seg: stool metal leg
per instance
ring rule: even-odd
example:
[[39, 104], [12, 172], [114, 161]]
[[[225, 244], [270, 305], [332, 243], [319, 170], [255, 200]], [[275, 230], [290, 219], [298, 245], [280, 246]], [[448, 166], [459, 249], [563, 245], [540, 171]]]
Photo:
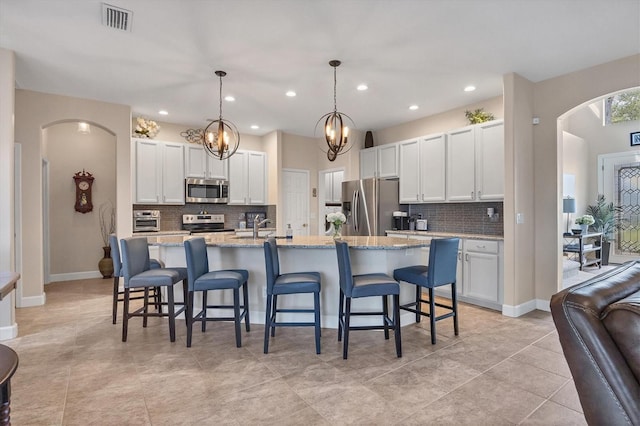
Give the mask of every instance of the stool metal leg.
[[416, 310], [416, 322], [419, 323], [421, 319], [421, 305], [422, 291], [422, 287], [418, 285], [415, 285], [416, 289], [416, 306], [415, 304]]
[[352, 300], [348, 296], [346, 299], [346, 307], [344, 321], [344, 331], [343, 354], [343, 359], [347, 359], [348, 353], [349, 332], [350, 326], [351, 301]]
[[432, 344], [436, 344], [436, 336], [435, 329], [436, 319], [435, 304], [434, 295], [434, 291], [432, 287], [428, 288], [430, 308], [429, 318], [430, 320], [431, 338]]
[[338, 315], [338, 341], [340, 342], [342, 339], [343, 332], [344, 310], [344, 297], [345, 297], [343, 292], [341, 288], [340, 290], [339, 310]]
[[456, 289], [456, 284], [454, 281], [451, 285], [452, 295], [452, 299], [451, 297], [452, 303], [453, 314], [454, 326], [454, 333], [456, 336], [459, 335], [458, 320], [457, 300]]
[[207, 298], [207, 293], [209, 293], [205, 290], [201, 292], [202, 294], [202, 306], [201, 331], [204, 332], [206, 331], [206, 327], [207, 319], [206, 321], [207, 315], [207, 303], [208, 305]]
[[129, 303], [130, 291], [129, 287], [124, 289], [123, 312], [123, 321], [122, 340], [123, 342], [127, 342], [128, 321], [129, 317]]
[[265, 322], [265, 326], [264, 347], [263, 351], [266, 355], [268, 353], [269, 339], [269, 335], [271, 326], [272, 304], [272, 295], [267, 295], [266, 307]]
[[314, 292], [314, 302], [315, 324], [315, 334], [316, 354], [321, 354], [320, 341], [320, 329], [321, 331], [320, 322], [320, 296], [319, 292]]
[[275, 335], [276, 327], [272, 323], [276, 321], [277, 309], [277, 300], [278, 296], [277, 295], [273, 295], [272, 315], [271, 330], [271, 337], [275, 337]]
[[249, 283], [245, 282], [242, 287], [243, 287], [243, 299], [244, 305], [245, 325], [246, 331], [249, 332], [250, 330], [249, 304], [248, 288], [248, 284]]
[[234, 320], [236, 340], [236, 346], [241, 348], [241, 335], [240, 312], [240, 296], [239, 298], [240, 291], [238, 287], [233, 290], [234, 308]]
[[191, 347], [192, 337], [192, 331], [194, 319], [193, 318], [194, 295], [194, 291], [190, 291], [187, 297], [187, 302], [185, 316], [186, 314], [187, 336], [187, 347]]
[[388, 316], [389, 318], [388, 311], [388, 296], [383, 294], [382, 299], [383, 320], [383, 324], [385, 340], [389, 340], [389, 325], [387, 321]]
[[175, 319], [176, 313], [175, 315], [174, 295], [173, 286], [167, 287], [168, 311], [170, 339], [171, 342], [175, 342]]
[[113, 296], [112, 318], [112, 323], [116, 325], [117, 311], [117, 307], [119, 295], [119, 277], [115, 276], [117, 277], [114, 277]]
[[400, 322], [400, 310], [399, 308], [400, 304], [399, 299], [399, 295], [393, 295], [393, 308], [394, 312], [393, 315], [394, 329], [395, 341], [397, 357], [402, 357], [401, 331]]

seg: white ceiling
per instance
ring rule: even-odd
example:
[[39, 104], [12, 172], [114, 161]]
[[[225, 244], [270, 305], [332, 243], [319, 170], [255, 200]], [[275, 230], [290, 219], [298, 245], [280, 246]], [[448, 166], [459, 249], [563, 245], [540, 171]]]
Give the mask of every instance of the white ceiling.
[[[101, 25], [101, 2], [97, 0], [0, 0], [0, 47], [16, 51], [16, 80], [19, 88], [130, 105], [135, 116], [204, 128], [207, 119], [218, 117], [218, 81], [213, 70], [224, 70], [229, 74], [223, 80], [223, 93], [236, 97], [236, 102], [224, 102], [223, 116], [236, 124], [242, 133], [261, 135], [277, 129], [310, 137], [320, 116], [333, 109], [333, 72], [327, 61], [337, 58], [343, 62], [338, 69], [338, 109], [348, 114], [360, 130], [377, 130], [502, 94], [502, 75], [513, 71], [535, 82], [640, 52], [640, 0], [185, 0], [108, 0], [109, 4], [133, 11], [132, 32], [121, 32]], [[355, 89], [359, 83], [367, 83], [369, 90], [361, 93]], [[477, 86], [476, 92], [465, 93], [462, 88], [471, 84]], [[296, 98], [285, 97], [286, 90], [296, 90]], [[416, 112], [407, 110], [412, 103], [421, 106]], [[171, 115], [162, 118], [158, 110], [167, 109]], [[259, 124], [260, 130], [250, 130], [250, 124]]]

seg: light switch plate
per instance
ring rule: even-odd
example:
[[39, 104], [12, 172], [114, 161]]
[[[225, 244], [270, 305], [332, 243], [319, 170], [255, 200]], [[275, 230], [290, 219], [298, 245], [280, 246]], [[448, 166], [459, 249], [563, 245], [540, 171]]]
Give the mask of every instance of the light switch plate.
[[524, 222], [524, 214], [522, 213], [517, 213], [516, 218], [516, 224], [523, 224]]

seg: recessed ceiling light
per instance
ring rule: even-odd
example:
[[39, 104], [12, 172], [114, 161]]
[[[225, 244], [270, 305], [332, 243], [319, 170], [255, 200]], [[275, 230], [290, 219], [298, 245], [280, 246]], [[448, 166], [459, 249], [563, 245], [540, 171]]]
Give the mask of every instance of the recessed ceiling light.
[[158, 114], [163, 115], [165, 116], [169, 114], [168, 111], [164, 110], [160, 110], [158, 113]]
[[476, 90], [476, 87], [472, 85], [468, 85], [470, 86], [466, 86], [464, 89], [465, 92], [471, 92]]
[[368, 88], [369, 87], [365, 84], [361, 84], [357, 86], [357, 90], [360, 91], [366, 91]]
[[254, 124], [254, 125], [249, 126], [252, 127], [250, 128], [255, 130], [259, 129], [259, 126]]
[[235, 101], [235, 98], [233, 96], [229, 95], [225, 96], [225, 101], [231, 102]]
[[294, 97], [296, 96], [296, 92], [291, 90], [290, 90], [286, 92], [286, 96], [290, 97]]
[[420, 109], [419, 108], [419, 106], [417, 105], [412, 105], [408, 108], [413, 111], [414, 110]]

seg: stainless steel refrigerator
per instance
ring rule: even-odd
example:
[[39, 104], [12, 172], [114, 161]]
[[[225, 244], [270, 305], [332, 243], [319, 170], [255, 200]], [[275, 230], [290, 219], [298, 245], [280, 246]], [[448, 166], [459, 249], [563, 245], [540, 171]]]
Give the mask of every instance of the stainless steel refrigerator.
[[342, 209], [347, 219], [346, 223], [342, 229], [342, 234], [346, 236], [361, 236], [385, 235], [385, 230], [393, 229], [393, 212], [399, 210], [399, 185], [398, 180], [387, 180], [372, 178], [352, 181], [346, 181], [342, 183]]

